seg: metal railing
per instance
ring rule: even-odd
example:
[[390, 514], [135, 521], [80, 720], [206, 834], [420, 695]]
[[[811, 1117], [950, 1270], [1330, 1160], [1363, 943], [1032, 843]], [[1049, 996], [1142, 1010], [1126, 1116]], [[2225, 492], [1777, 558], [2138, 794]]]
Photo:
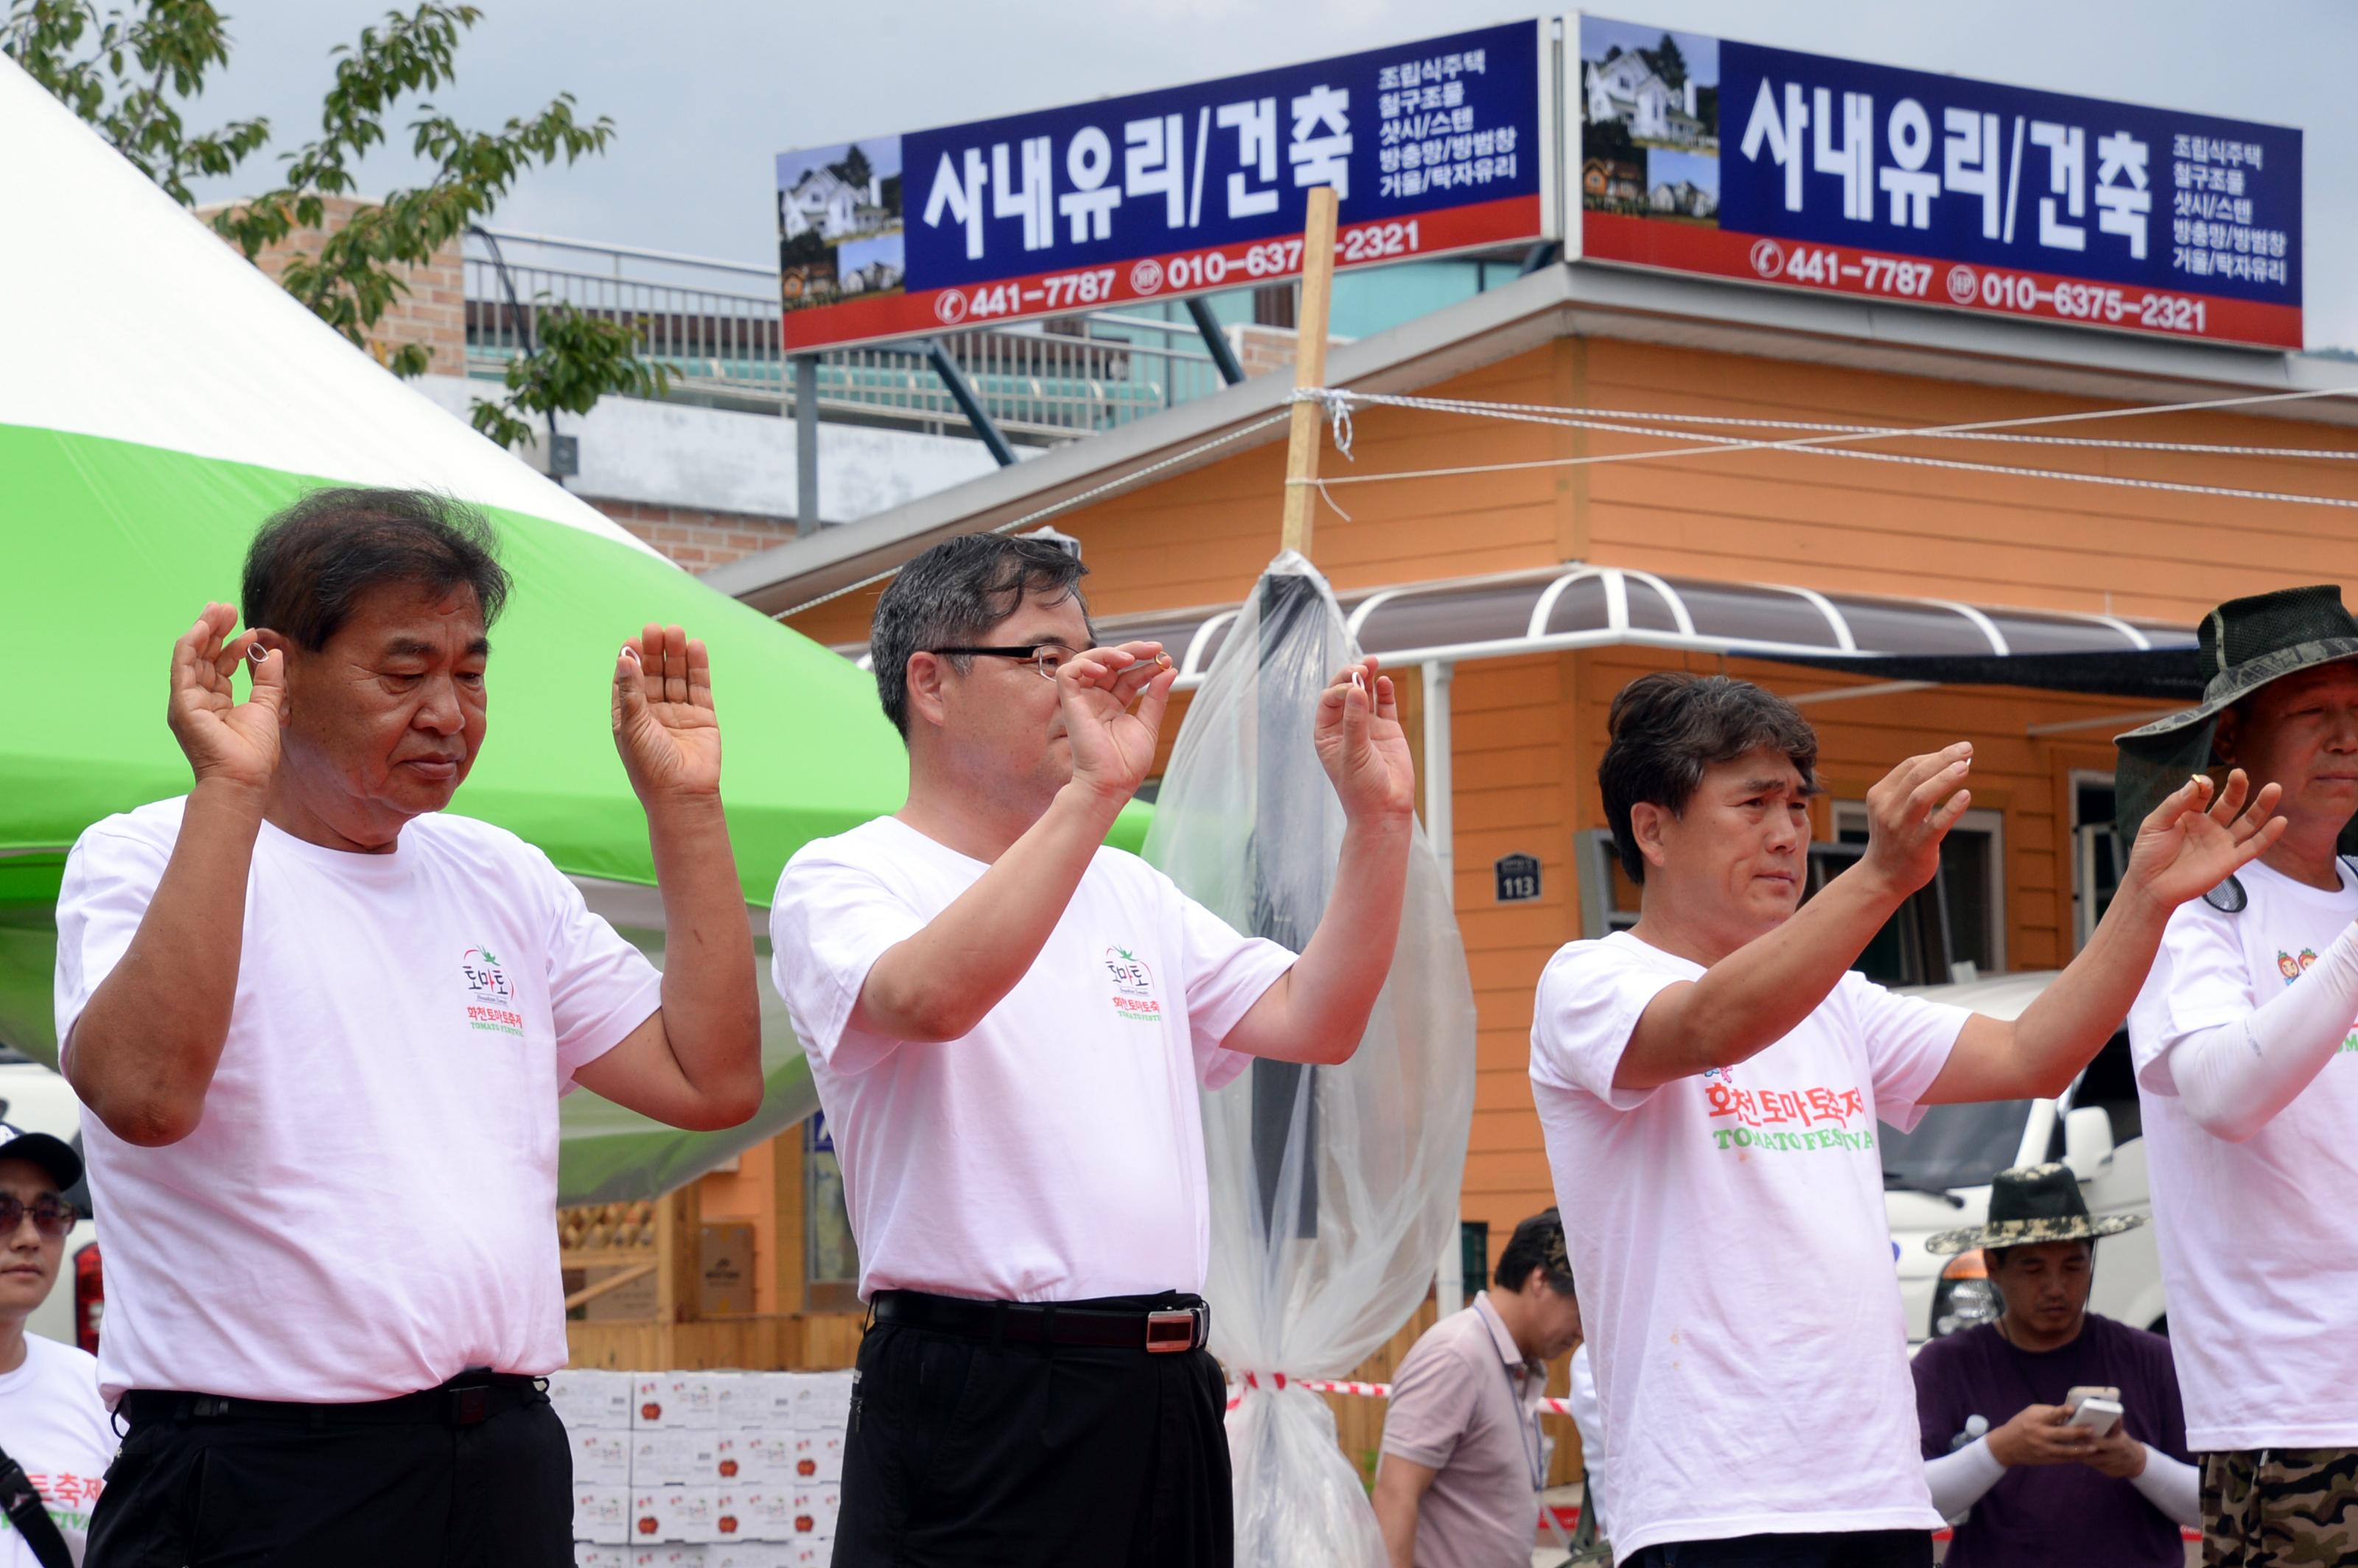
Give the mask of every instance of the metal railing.
[[[540, 312], [558, 302], [640, 330], [642, 355], [668, 367], [676, 396], [792, 411], [794, 377], [780, 341], [781, 307], [775, 274], [763, 268], [669, 253], [501, 231], [469, 235], [465, 255], [465, 324], [469, 373], [494, 377], [536, 337]], [[1112, 427], [1219, 389], [1222, 381], [1208, 352], [1181, 346], [1195, 335], [1192, 323], [1108, 311], [1059, 320], [943, 334], [941, 339], [1004, 434], [1034, 443], [1061, 441]], [[820, 354], [817, 403], [823, 416], [952, 434], [967, 433], [963, 416], [920, 352], [901, 345], [834, 350]]]

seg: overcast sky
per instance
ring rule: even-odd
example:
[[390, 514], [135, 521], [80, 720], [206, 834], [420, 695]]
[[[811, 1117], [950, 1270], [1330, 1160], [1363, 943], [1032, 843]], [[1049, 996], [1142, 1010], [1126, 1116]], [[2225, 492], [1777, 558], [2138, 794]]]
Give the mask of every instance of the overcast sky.
[[[438, 103], [472, 124], [493, 124], [570, 90], [586, 114], [611, 115], [621, 134], [605, 157], [526, 178], [495, 217], [499, 226], [761, 263], [774, 263], [773, 155], [788, 148], [936, 125], [1221, 75], [1541, 14], [1497, 0], [1038, 0], [995, 5], [966, 0], [862, 0], [830, 5], [768, 0], [477, 0], [486, 15], [463, 45], [457, 84]], [[2358, 5], [2341, 0], [1990, 0], [1866, 5], [1856, 0], [1608, 0], [1597, 12], [1647, 24], [2039, 88], [2299, 126], [2305, 131], [2306, 317], [2310, 347], [2358, 345]], [[283, 146], [314, 133], [330, 47], [382, 15], [390, 0], [222, 0], [236, 43], [231, 65], [191, 121], [267, 114]], [[373, 189], [388, 189], [409, 175], [405, 136], [364, 170]], [[262, 170], [205, 189], [209, 199], [259, 186]]]

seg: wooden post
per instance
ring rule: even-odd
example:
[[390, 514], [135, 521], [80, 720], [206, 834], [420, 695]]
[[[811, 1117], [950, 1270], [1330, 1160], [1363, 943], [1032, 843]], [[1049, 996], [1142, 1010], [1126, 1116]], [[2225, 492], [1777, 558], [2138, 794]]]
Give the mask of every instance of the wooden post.
[[805, 1181], [808, 1121], [797, 1123], [772, 1140], [774, 1252], [772, 1261], [776, 1312], [789, 1316], [805, 1312], [805, 1275], [806, 1255]]
[[693, 1180], [655, 1202], [657, 1248], [657, 1324], [665, 1328], [698, 1318], [701, 1276], [701, 1217], [698, 1184]]
[[[1336, 226], [1337, 196], [1332, 187], [1317, 187], [1309, 190], [1302, 265], [1301, 308], [1297, 319], [1296, 389], [1324, 386]], [[1321, 433], [1325, 418], [1322, 406], [1305, 400], [1292, 406], [1282, 540], [1282, 547], [1311, 556], [1315, 493], [1312, 481], [1317, 478]]]

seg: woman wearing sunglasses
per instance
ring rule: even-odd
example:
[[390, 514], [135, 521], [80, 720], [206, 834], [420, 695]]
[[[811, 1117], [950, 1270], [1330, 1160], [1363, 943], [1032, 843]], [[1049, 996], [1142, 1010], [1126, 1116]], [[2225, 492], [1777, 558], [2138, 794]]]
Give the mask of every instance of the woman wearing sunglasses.
[[81, 1162], [65, 1142], [46, 1134], [29, 1133], [0, 1121], [0, 1568], [66, 1568], [79, 1559], [89, 1519], [117, 1444], [99, 1394], [95, 1358], [80, 1349], [26, 1333], [26, 1324], [58, 1280], [68, 1234], [78, 1216], [63, 1194], [81, 1178]]

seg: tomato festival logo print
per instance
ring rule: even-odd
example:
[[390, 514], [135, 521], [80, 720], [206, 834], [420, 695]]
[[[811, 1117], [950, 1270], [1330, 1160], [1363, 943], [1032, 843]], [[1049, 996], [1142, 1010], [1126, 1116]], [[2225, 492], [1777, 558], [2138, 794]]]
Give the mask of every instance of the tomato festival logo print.
[[[2317, 962], [2319, 955], [2313, 948], [2304, 947], [2297, 956], [2280, 949], [2277, 955], [2277, 969], [2287, 986], [2292, 985]], [[2346, 1035], [2341, 1049], [2346, 1053], [2358, 1052], [2358, 1028], [2354, 1028]]]
[[[1728, 1120], [1709, 1130], [1715, 1146], [1722, 1151], [1759, 1149], [1793, 1152], [1869, 1150], [1875, 1147], [1870, 1116], [1858, 1088], [1746, 1089], [1736, 1087], [1732, 1068], [1711, 1068], [1703, 1073], [1710, 1118]], [[1848, 1127], [1855, 1118], [1861, 1124], [1856, 1131]]]
[[470, 1028], [520, 1036], [524, 1033], [524, 1018], [514, 1006], [515, 997], [513, 981], [494, 952], [484, 946], [471, 946], [462, 954], [461, 974], [467, 995], [466, 1011]]
[[1153, 990], [1153, 980], [1150, 968], [1130, 950], [1118, 945], [1107, 948], [1104, 960], [1113, 981], [1112, 1007], [1118, 1017], [1135, 1022], [1160, 1022], [1163, 1008]]

